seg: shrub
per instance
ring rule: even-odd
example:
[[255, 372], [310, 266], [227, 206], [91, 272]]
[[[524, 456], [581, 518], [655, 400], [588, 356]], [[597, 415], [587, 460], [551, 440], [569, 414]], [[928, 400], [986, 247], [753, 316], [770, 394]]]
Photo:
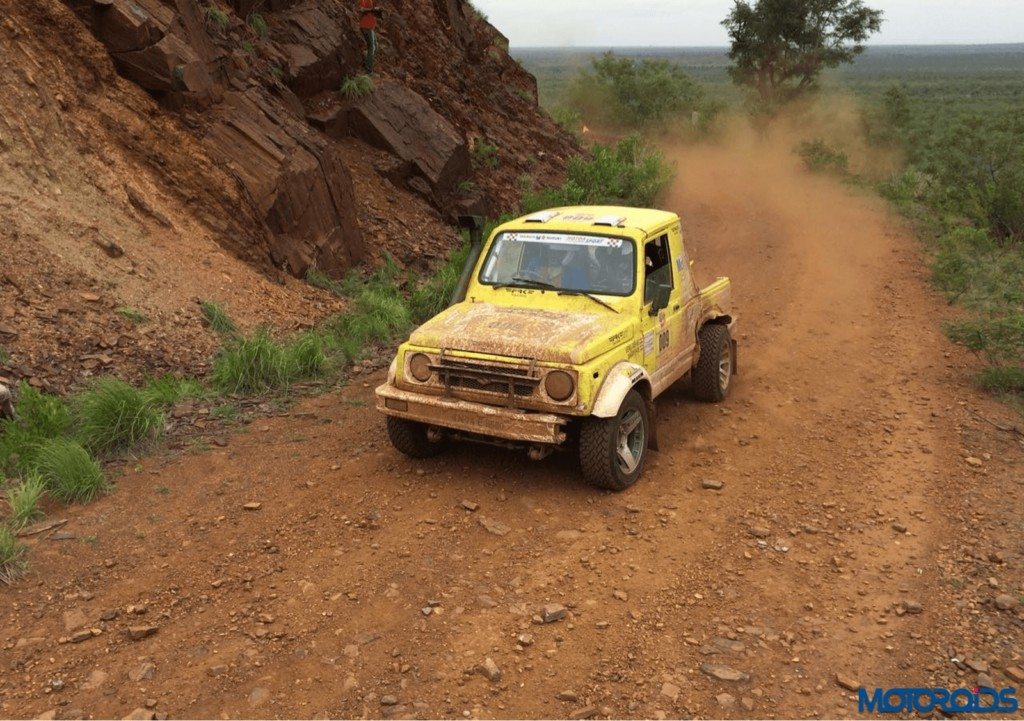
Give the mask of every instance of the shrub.
[[98, 464], [81, 444], [67, 438], [55, 438], [44, 442], [40, 447], [36, 456], [35, 466], [38, 476], [45, 487], [53, 496], [65, 503], [81, 503], [90, 501], [107, 490], [107, 483]]
[[1024, 368], [1008, 366], [992, 366], [982, 370], [978, 377], [978, 384], [986, 390], [998, 393], [1011, 393], [1024, 394]]
[[203, 301], [200, 305], [200, 309], [203, 317], [208, 327], [215, 332], [221, 335], [235, 335], [238, 330], [237, 326], [220, 304], [214, 301]]
[[497, 169], [500, 165], [500, 159], [498, 155], [498, 148], [496, 145], [489, 143], [478, 136], [474, 141], [472, 152], [475, 161], [491, 169]]
[[251, 12], [247, 18], [247, 22], [259, 38], [266, 38], [268, 31], [268, 27], [265, 19], [259, 12]]
[[212, 373], [212, 381], [215, 387], [226, 393], [261, 393], [281, 387], [287, 383], [288, 376], [283, 348], [269, 337], [268, 329], [260, 328], [251, 337], [237, 339], [226, 345], [214, 359]]
[[0, 525], [0, 582], [10, 585], [23, 573], [25, 563], [24, 559], [25, 547], [17, 539], [15, 534], [7, 525]]
[[363, 74], [346, 79], [342, 84], [340, 91], [341, 95], [348, 99], [355, 99], [368, 96], [374, 92], [374, 86], [372, 78], [369, 75]]
[[217, 6], [211, 3], [206, 8], [205, 13], [208, 20], [221, 30], [225, 29], [230, 25], [230, 20], [227, 14]]
[[634, 60], [609, 52], [591, 61], [591, 70], [581, 72], [574, 80], [569, 89], [569, 105], [583, 117], [591, 121], [626, 125], [632, 127], [642, 127], [658, 123], [682, 112], [701, 109], [705, 94], [703, 88], [679, 67], [664, 60]]
[[650, 147], [638, 133], [625, 138], [613, 147], [596, 145], [592, 149], [590, 158], [574, 157], [567, 162], [566, 182], [560, 187], [527, 194], [523, 197], [523, 211], [527, 213], [551, 207], [570, 205], [620, 205], [640, 207], [654, 207], [673, 177], [673, 171], [659, 151]]
[[38, 504], [45, 490], [44, 484], [40, 476], [31, 473], [27, 478], [16, 484], [10, 485], [6, 491], [7, 502], [11, 513], [10, 521], [15, 528], [21, 528], [44, 515]]
[[157, 409], [154, 401], [136, 388], [114, 377], [103, 377], [95, 380], [72, 399], [75, 434], [85, 447], [95, 453], [104, 454], [128, 449], [161, 433], [164, 423], [164, 417]]
[[802, 159], [806, 168], [812, 171], [826, 171], [833, 172], [843, 175], [847, 174], [849, 169], [849, 159], [846, 153], [839, 149], [831, 147], [822, 138], [817, 138], [812, 141], [803, 141], [798, 148], [798, 153]]

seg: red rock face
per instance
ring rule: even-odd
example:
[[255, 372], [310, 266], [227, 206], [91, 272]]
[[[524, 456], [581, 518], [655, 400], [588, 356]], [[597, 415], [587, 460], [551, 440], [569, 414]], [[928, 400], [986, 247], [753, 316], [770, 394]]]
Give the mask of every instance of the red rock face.
[[[386, 10], [379, 28], [380, 47], [374, 93], [358, 100], [343, 99], [338, 92], [345, 79], [361, 74], [364, 49], [355, 3], [321, 0], [231, 1], [229, 7], [192, 0], [66, 0], [108, 50], [120, 74], [151, 93], [169, 110], [178, 112], [219, 164], [237, 178], [259, 216], [253, 219], [267, 230], [268, 247], [245, 253], [249, 257], [266, 257], [278, 269], [300, 277], [312, 266], [338, 276], [365, 258], [365, 246], [357, 215], [351, 174], [335, 144], [352, 137], [390, 154], [392, 161], [376, 164], [377, 170], [399, 190], [416, 192], [439, 216], [449, 218], [465, 210], [501, 212], [518, 205], [521, 176], [530, 175], [538, 185], [560, 180], [566, 155], [576, 151], [575, 143], [536, 106], [536, 81], [507, 55], [507, 41], [460, 0], [394, 0], [382, 3]], [[498, 148], [497, 161], [475, 167], [469, 150], [478, 138]], [[268, 27], [265, 36], [257, 32], [256, 11]]]

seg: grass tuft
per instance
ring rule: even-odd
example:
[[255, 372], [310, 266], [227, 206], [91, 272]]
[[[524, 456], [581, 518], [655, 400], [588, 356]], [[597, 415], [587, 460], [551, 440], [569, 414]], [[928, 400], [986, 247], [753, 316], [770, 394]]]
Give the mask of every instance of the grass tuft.
[[121, 307], [116, 310], [117, 314], [137, 325], [141, 325], [147, 323], [148, 319], [141, 313], [129, 307]]
[[365, 74], [347, 78], [342, 84], [340, 90], [341, 95], [348, 99], [355, 99], [370, 96], [374, 91], [374, 85], [371, 77]]
[[141, 392], [146, 401], [152, 405], [168, 407], [176, 404], [186, 398], [199, 398], [206, 395], [206, 391], [198, 380], [190, 378], [179, 379], [168, 373], [159, 377], [149, 379]]
[[39, 506], [39, 502], [46, 489], [41, 477], [35, 474], [30, 474], [27, 478], [15, 485], [11, 485], [6, 492], [7, 502], [11, 512], [10, 522], [14, 527], [19, 529], [40, 518], [44, 515]]
[[206, 7], [205, 12], [207, 19], [219, 28], [219, 29], [224, 30], [229, 26], [230, 22], [229, 16], [225, 12], [215, 5], [211, 3]]
[[294, 379], [313, 379], [321, 377], [326, 373], [329, 363], [326, 351], [326, 342], [323, 336], [315, 332], [307, 332], [292, 340], [284, 349], [285, 365], [290, 377]]
[[268, 27], [265, 19], [259, 12], [251, 12], [246, 21], [260, 39], [265, 38], [268, 33]]
[[215, 332], [223, 336], [231, 336], [236, 334], [238, 330], [237, 326], [221, 305], [214, 301], [203, 301], [200, 305], [201, 312], [209, 328]]
[[18, 541], [14, 532], [8, 526], [0, 525], [0, 583], [10, 585], [21, 575], [25, 566], [24, 556], [25, 546]]
[[112, 376], [95, 379], [87, 388], [72, 399], [76, 434], [84, 446], [93, 452], [103, 454], [127, 449], [160, 434], [165, 421], [153, 400], [137, 389]]
[[225, 346], [214, 360], [212, 372], [212, 382], [217, 389], [225, 393], [240, 394], [260, 394], [284, 386], [289, 380], [284, 349], [270, 337], [267, 329], [261, 328], [250, 337], [237, 339]]
[[98, 464], [81, 444], [67, 438], [56, 438], [43, 442], [38, 451], [35, 464], [38, 475], [47, 491], [63, 503], [81, 503], [88, 502], [107, 490], [107, 483]]

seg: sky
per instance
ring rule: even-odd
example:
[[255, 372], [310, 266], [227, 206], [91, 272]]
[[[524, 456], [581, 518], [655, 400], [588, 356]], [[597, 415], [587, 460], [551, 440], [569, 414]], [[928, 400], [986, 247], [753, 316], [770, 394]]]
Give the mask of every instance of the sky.
[[[727, 35], [720, 24], [733, 5], [731, 0], [530, 0], [473, 0], [474, 4], [508, 37], [513, 47], [714, 46], [727, 46]], [[1024, 42], [1024, 0], [869, 0], [868, 5], [884, 11], [885, 21], [882, 32], [872, 38], [871, 44], [975, 44]]]

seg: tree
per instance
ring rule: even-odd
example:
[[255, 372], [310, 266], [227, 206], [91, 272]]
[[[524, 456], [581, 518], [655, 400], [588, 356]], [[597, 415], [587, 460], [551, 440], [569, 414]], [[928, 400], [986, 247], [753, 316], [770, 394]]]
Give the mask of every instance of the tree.
[[704, 99], [704, 89], [680, 67], [663, 60], [647, 60], [637, 61], [609, 52], [591, 61], [592, 71], [583, 71], [575, 80], [570, 89], [570, 105], [590, 122], [608, 122], [635, 127], [641, 127], [659, 122], [676, 113], [697, 109]]
[[735, 6], [723, 24], [729, 32], [731, 43], [730, 58], [734, 63], [729, 72], [735, 83], [754, 87], [763, 102], [769, 103], [794, 97], [813, 87], [822, 70], [850, 62], [864, 50], [864, 41], [881, 28], [883, 12], [866, 7], [863, 0], [756, 0], [753, 5], [745, 0], [736, 0]]

